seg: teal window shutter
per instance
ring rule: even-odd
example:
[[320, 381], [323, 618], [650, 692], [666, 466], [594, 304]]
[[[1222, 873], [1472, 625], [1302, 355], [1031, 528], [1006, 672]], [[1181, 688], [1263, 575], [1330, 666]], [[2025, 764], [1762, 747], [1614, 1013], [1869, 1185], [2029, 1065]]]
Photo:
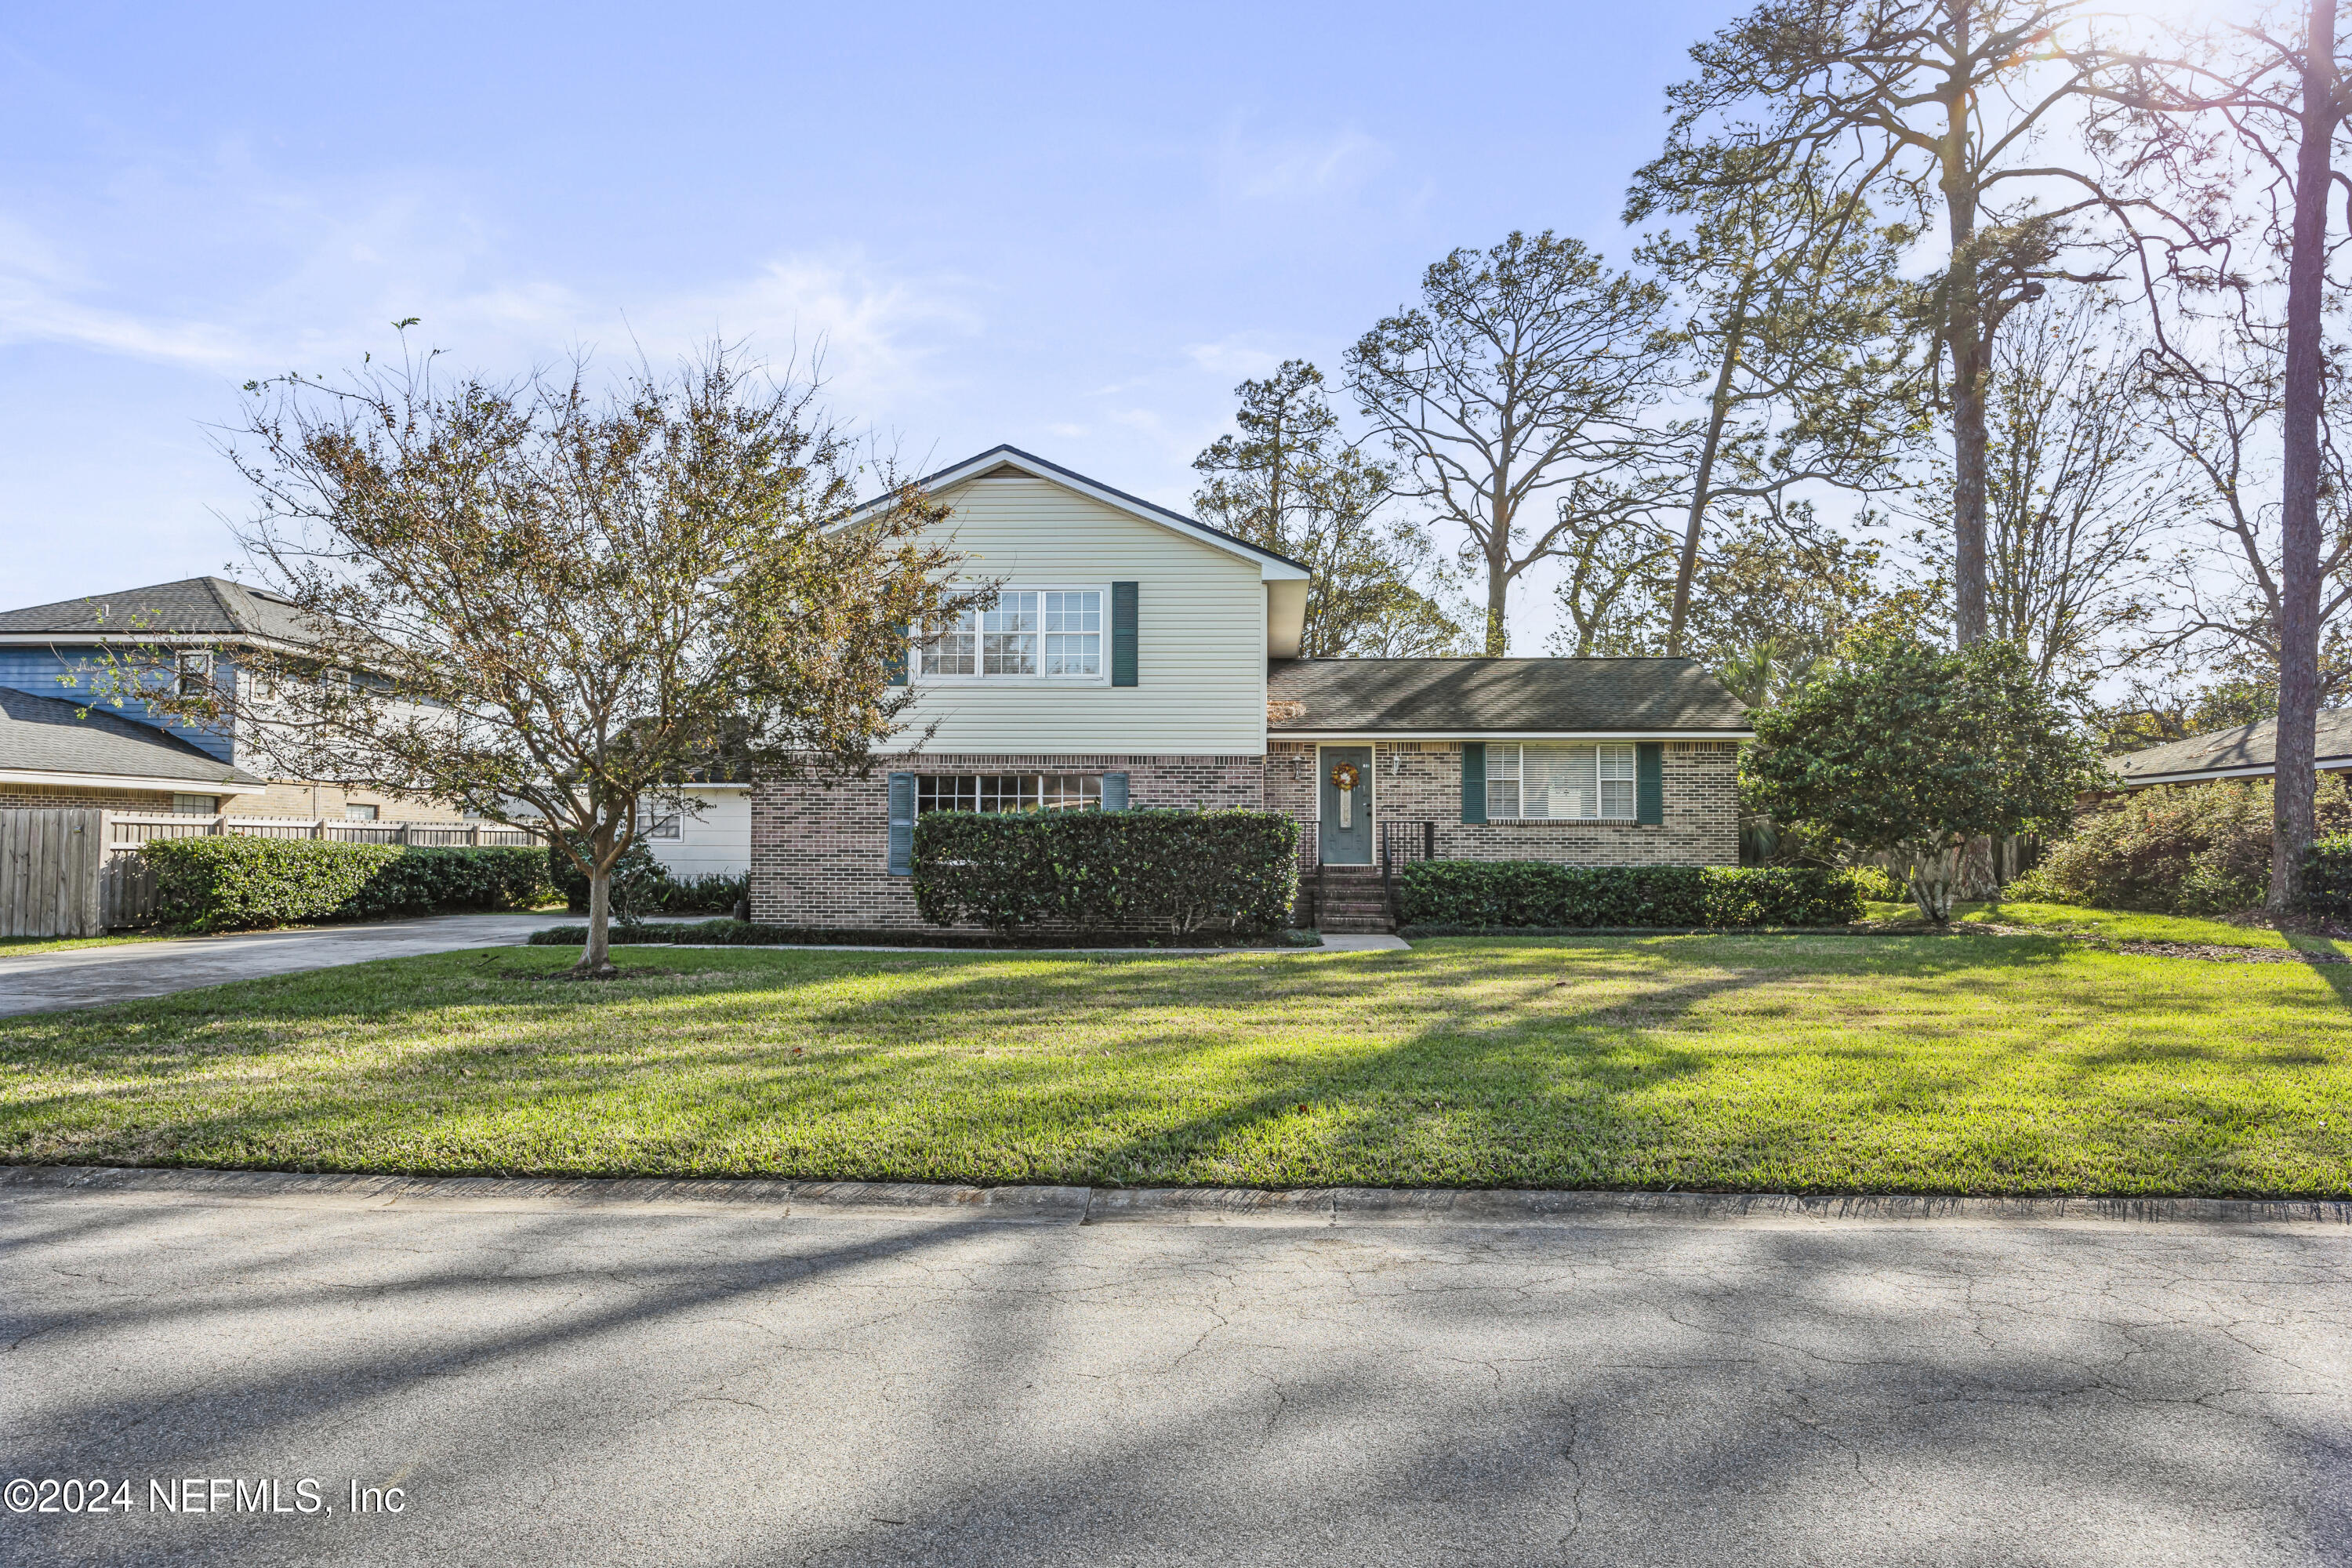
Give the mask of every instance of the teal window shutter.
[[1663, 799], [1663, 742], [1646, 742], [1636, 743], [1636, 820], [1643, 825], [1662, 825], [1664, 820]]
[[887, 662], [888, 677], [887, 684], [898, 688], [908, 685], [908, 628], [903, 622], [895, 626], [896, 647]]
[[911, 773], [893, 773], [888, 775], [888, 852], [887, 873], [892, 876], [910, 876], [916, 809], [916, 775]]
[[1484, 824], [1487, 821], [1486, 792], [1486, 744], [1482, 742], [1465, 742], [1463, 747], [1462, 790], [1462, 821], [1466, 824]]
[[1139, 583], [1133, 582], [1115, 582], [1111, 584], [1111, 684], [1115, 687], [1136, 687], [1138, 683], [1138, 642], [1137, 637]]
[[1129, 774], [1123, 771], [1104, 773], [1101, 783], [1101, 809], [1108, 811], [1126, 811], [1129, 807]]

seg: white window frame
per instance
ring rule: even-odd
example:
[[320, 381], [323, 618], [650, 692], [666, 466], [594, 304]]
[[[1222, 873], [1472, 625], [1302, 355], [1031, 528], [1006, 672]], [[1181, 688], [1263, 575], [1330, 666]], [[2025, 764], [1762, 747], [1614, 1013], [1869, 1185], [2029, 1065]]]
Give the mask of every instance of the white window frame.
[[[1487, 743], [1486, 756], [1487, 819], [1491, 822], [1564, 822], [1633, 823], [1638, 820], [1638, 749], [1633, 742], [1528, 742]], [[1583, 751], [1592, 752], [1594, 772], [1593, 813], [1578, 816], [1529, 816], [1526, 813], [1525, 750], [1531, 745], [1546, 751]], [[1495, 812], [1493, 789], [1497, 783], [1509, 783], [1517, 792], [1519, 811], [1507, 814]], [[1622, 796], [1622, 812], [1605, 810], [1613, 794]], [[1506, 756], [1508, 760], [1507, 773], [1501, 767]]]
[[200, 696], [215, 682], [216, 657], [214, 651], [206, 649], [181, 649], [174, 658], [174, 695], [183, 698]]
[[[998, 802], [992, 811], [1006, 813], [1003, 801], [1009, 783], [1019, 803], [1012, 810], [1017, 814], [1101, 809], [1102, 773], [1091, 772], [1024, 770], [1004, 773], [918, 774], [917, 779], [917, 816], [941, 811], [981, 810], [982, 782], [987, 781], [990, 796]], [[952, 804], [941, 804], [941, 795], [950, 796]], [[1048, 795], [1061, 797], [1049, 801]]]
[[[953, 674], [930, 671], [927, 667], [930, 635], [919, 635], [910, 639], [908, 671], [909, 681], [925, 684], [999, 688], [1036, 686], [1065, 687], [1109, 686], [1111, 670], [1111, 595], [1109, 583], [1008, 583], [998, 588], [999, 599], [1013, 595], [1037, 595], [1036, 672], [1025, 675], [985, 674], [987, 635], [982, 628], [986, 612], [973, 609], [973, 674]], [[1097, 596], [1098, 630], [1091, 634], [1050, 634], [1045, 629], [1046, 594], [1087, 593]], [[1053, 675], [1045, 672], [1046, 637], [1052, 635], [1090, 635], [1097, 637], [1096, 670], [1093, 674]]]
[[[171, 814], [176, 816], [220, 816], [220, 796], [189, 792], [173, 792]], [[203, 802], [201, 806], [182, 803]]]
[[347, 801], [343, 808], [344, 820], [357, 822], [374, 822], [382, 819], [381, 808], [379, 805], [364, 803], [352, 803]]
[[641, 799], [638, 807], [636, 826], [639, 837], [651, 841], [676, 843], [683, 841], [683, 824], [686, 815], [682, 802], [677, 800], [649, 801]]

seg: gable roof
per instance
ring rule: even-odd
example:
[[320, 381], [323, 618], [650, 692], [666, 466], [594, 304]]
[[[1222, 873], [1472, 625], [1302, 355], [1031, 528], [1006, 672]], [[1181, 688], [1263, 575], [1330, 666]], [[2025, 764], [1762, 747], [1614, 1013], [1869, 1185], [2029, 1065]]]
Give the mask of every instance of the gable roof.
[[1564, 735], [1745, 738], [1751, 733], [1747, 709], [1696, 660], [1687, 658], [1355, 658], [1274, 660], [1268, 665], [1269, 738], [1340, 736], [1374, 732], [1427, 738], [1476, 738], [1481, 735]]
[[184, 740], [153, 725], [137, 722], [94, 708], [85, 716], [79, 703], [0, 687], [0, 778], [40, 774], [56, 783], [122, 784], [159, 788], [190, 785], [263, 787], [264, 780], [214, 758]]
[[[2164, 743], [2109, 760], [2108, 765], [2126, 788], [2165, 783], [2184, 783], [2231, 777], [2262, 777], [2274, 774], [2277, 721], [2273, 719]], [[2316, 763], [2322, 770], [2352, 768], [2352, 710], [2328, 710], [2316, 714]]]
[[[1147, 501], [1008, 445], [1001, 445], [916, 480], [917, 488], [934, 491], [982, 477], [1012, 477], [995, 472], [1009, 468], [1018, 475], [1058, 484], [1132, 516], [1257, 563], [1265, 579], [1306, 579], [1310, 572], [1304, 564], [1234, 535], [1206, 526], [1187, 516]], [[887, 495], [864, 503], [852, 517], [887, 504]]]
[[205, 576], [0, 612], [0, 637], [76, 636], [241, 637], [265, 641], [306, 641], [305, 625], [289, 602], [273, 594], [216, 576]]

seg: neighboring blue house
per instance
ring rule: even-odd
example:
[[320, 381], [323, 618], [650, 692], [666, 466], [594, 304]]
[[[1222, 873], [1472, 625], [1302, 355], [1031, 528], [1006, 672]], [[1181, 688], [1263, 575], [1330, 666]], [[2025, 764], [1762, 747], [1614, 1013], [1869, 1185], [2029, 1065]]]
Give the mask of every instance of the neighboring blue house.
[[[235, 693], [239, 649], [261, 644], [283, 647], [305, 641], [304, 626], [291, 604], [279, 596], [223, 578], [207, 576], [0, 612], [0, 690], [29, 694], [43, 703], [0, 702], [0, 805], [97, 805], [118, 811], [224, 813], [243, 816], [426, 822], [458, 819], [457, 812], [327, 781], [272, 779], [256, 747], [230, 725], [203, 726], [159, 715], [142, 700], [108, 692], [109, 657], [168, 650], [186, 679], [208, 679]], [[87, 727], [79, 737], [66, 726]]]

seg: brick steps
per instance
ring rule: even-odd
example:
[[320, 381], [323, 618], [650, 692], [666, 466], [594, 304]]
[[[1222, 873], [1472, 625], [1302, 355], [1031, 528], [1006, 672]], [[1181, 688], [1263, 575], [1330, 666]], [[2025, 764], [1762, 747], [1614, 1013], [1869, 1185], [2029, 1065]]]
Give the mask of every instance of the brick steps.
[[1310, 900], [1317, 929], [1332, 933], [1387, 933], [1394, 929], [1389, 915], [1386, 889], [1377, 868], [1326, 868], [1320, 874], [1321, 894], [1317, 900], [1315, 874], [1309, 872], [1301, 888]]

